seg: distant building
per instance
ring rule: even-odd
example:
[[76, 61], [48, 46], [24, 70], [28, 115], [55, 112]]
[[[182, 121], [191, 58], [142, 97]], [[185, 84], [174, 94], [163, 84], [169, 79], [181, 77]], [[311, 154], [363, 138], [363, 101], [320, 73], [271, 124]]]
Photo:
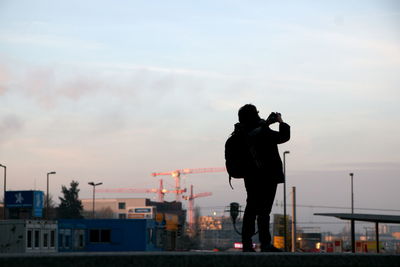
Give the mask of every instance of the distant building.
[[[185, 230], [186, 214], [186, 210], [183, 210], [182, 203], [174, 201], [172, 202], [155, 202], [145, 198], [113, 198], [109, 199], [95, 199], [95, 218], [110, 219], [154, 219], [161, 225], [163, 225], [164, 231], [162, 235], [158, 240], [162, 240], [162, 246], [164, 250], [181, 250], [185, 249], [185, 245], [180, 240]], [[93, 218], [93, 199], [81, 199], [84, 210], [83, 214], [85, 218]]]
[[[200, 216], [198, 221], [200, 233], [199, 231], [200, 243], [199, 245], [201, 249], [215, 249], [226, 250], [234, 248], [235, 243], [241, 242], [241, 236], [235, 231], [230, 217], [220, 216]], [[242, 219], [236, 221], [236, 228], [241, 232], [242, 224]]]
[[[145, 198], [112, 198], [108, 199], [95, 199], [95, 217], [98, 218], [128, 219], [129, 210], [133, 208], [142, 207], [146, 207], [146, 203], [147, 199]], [[93, 206], [93, 199], [81, 199], [83, 207], [84, 212], [83, 214], [85, 218], [92, 218]]]

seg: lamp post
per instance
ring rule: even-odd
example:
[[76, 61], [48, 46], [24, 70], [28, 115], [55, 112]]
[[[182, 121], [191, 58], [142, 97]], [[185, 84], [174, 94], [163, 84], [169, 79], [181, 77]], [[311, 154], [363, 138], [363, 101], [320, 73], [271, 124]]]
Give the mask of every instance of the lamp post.
[[[355, 222], [353, 218], [351, 221], [351, 238], [352, 248], [352, 252], [355, 253]], [[354, 198], [353, 183], [353, 179], [354, 173], [349, 173], [349, 174], [351, 178], [351, 214], [354, 215]]]
[[354, 214], [354, 198], [353, 183], [353, 179], [354, 173], [349, 173], [349, 174], [351, 178], [351, 213]]
[[49, 211], [49, 175], [53, 174], [57, 174], [56, 173], [55, 171], [50, 171], [52, 172], [48, 172], [47, 175], [47, 186], [46, 201], [46, 219], [48, 219]]
[[285, 252], [288, 251], [287, 246], [287, 229], [286, 210], [286, 154], [288, 154], [291, 152], [289, 151], [285, 151], [283, 154], [283, 168], [284, 178], [283, 189], [284, 207], [284, 250]]
[[5, 221], [6, 217], [6, 205], [5, 201], [6, 203], [5, 197], [6, 199], [6, 166], [1, 164], [0, 163], [0, 167], [3, 167], [4, 169], [4, 191], [3, 198], [4, 196], [3, 201], [3, 218]]
[[91, 182], [87, 183], [92, 186], [93, 186], [93, 204], [92, 217], [94, 220], [95, 216], [95, 187], [103, 184], [102, 183], [102, 182], [97, 183]]

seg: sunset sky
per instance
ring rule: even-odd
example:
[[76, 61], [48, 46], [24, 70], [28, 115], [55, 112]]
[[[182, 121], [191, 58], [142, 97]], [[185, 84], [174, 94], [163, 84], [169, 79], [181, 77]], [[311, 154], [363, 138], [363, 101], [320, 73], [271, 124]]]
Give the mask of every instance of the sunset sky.
[[[290, 150], [287, 160], [288, 190], [295, 185], [297, 189], [297, 202], [302, 205], [350, 207], [350, 172], [354, 172], [355, 208], [394, 209], [398, 211], [357, 210], [364, 213], [400, 214], [400, 2], [396, 1], [236, 1], [232, 0], [196, 1], [39, 1], [0, 0], [0, 164], [7, 165], [7, 190], [46, 189], [46, 172], [55, 170], [57, 174], [51, 176], [50, 191], [56, 200], [63, 186], [76, 179], [80, 185], [82, 199], [91, 197], [90, 181], [103, 182], [102, 188], [130, 187], [156, 188], [159, 180], [151, 176], [152, 172], [224, 166], [224, 144], [237, 120], [237, 111], [243, 104], [254, 103], [264, 118], [272, 111], [279, 111], [292, 128], [292, 139], [280, 147], [280, 152]], [[214, 210], [222, 214], [224, 207], [233, 201], [245, 204], [245, 192], [241, 181], [233, 180], [234, 190], [229, 189], [227, 173], [187, 174], [182, 183], [188, 187], [193, 184], [196, 192], [212, 192], [213, 196], [196, 200], [204, 215]], [[315, 212], [333, 212], [338, 210], [319, 208], [302, 208], [297, 212], [302, 221], [328, 220], [310, 215]], [[164, 176], [164, 184], [171, 190], [174, 185], [173, 178]], [[282, 203], [281, 185], [276, 204]], [[133, 197], [156, 197], [137, 194]], [[172, 201], [175, 196], [169, 195], [165, 198]], [[278, 205], [273, 212], [282, 212]]]

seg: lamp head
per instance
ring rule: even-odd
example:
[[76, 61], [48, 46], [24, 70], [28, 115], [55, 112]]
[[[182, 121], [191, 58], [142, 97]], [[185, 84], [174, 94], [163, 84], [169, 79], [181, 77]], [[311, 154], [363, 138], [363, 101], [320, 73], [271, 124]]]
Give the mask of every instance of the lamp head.
[[102, 185], [102, 182], [96, 183], [92, 182], [87, 183], [92, 186], [95, 186]]
[[54, 171], [50, 172], [47, 174], [56, 174], [56, 172]]

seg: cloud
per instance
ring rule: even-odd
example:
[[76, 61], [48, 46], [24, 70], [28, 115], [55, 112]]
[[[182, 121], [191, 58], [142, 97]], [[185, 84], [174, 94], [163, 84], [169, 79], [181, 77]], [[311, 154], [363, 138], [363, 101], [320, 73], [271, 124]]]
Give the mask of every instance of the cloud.
[[60, 48], [64, 48], [68, 49], [73, 48], [85, 49], [96, 50], [100, 50], [105, 48], [104, 44], [99, 42], [80, 40], [81, 39], [68, 38], [60, 36], [53, 35], [39, 34], [16, 33], [2, 32], [0, 35], [0, 42], [15, 44], [20, 44], [42, 46], [47, 47]]
[[385, 162], [374, 162], [370, 161], [372, 162], [358, 162], [350, 163], [346, 162], [336, 163], [327, 164], [326, 167], [335, 169], [336, 170], [355, 170], [359, 169], [368, 170], [377, 170], [375, 171], [384, 170], [395, 170], [399, 171], [400, 169], [400, 162], [389, 161]]
[[7, 114], [9, 115], [3, 115], [0, 119], [0, 142], [5, 142], [9, 137], [14, 135], [21, 131], [24, 127], [24, 122], [21, 118], [16, 115], [12, 114]]
[[6, 92], [8, 83], [11, 79], [9, 70], [8, 69], [5, 65], [0, 65], [0, 95], [4, 94]]

